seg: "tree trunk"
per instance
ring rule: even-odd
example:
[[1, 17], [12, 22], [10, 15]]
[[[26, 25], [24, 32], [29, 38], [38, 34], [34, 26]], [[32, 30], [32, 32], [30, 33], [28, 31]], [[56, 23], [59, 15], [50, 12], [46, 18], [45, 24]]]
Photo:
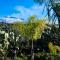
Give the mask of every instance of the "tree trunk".
[[16, 49], [14, 52], [14, 59], [12, 60], [16, 60]]
[[31, 55], [31, 60], [34, 60], [34, 49], [33, 45], [33, 41], [32, 39], [32, 44]]

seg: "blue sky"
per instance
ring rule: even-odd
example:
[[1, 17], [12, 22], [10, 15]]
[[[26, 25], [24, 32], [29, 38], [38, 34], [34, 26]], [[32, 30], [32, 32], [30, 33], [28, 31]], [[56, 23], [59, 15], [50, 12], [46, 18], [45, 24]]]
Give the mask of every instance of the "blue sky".
[[46, 14], [46, 10], [45, 8], [43, 15], [42, 13], [44, 6], [44, 4], [40, 6], [37, 4], [32, 0], [0, 0], [0, 18], [5, 16], [9, 17], [8, 16], [19, 18], [23, 18], [25, 20], [30, 16], [35, 15], [39, 18], [44, 18]]

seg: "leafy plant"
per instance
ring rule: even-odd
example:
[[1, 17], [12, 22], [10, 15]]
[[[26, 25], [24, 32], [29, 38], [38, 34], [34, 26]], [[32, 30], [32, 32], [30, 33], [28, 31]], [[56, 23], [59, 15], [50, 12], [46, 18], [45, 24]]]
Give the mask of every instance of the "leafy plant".
[[[50, 53], [53, 53], [51, 54], [56, 55], [58, 53], [60, 53], [60, 47], [57, 45], [53, 45], [50, 41], [48, 45]], [[57, 51], [58, 51], [58, 52], [57, 53]]]
[[13, 25], [15, 28], [19, 29], [19, 30], [21, 34], [21, 36], [26, 37], [24, 38], [28, 38], [27, 39], [32, 41], [32, 46], [31, 50], [32, 60], [34, 60], [34, 53], [33, 49], [34, 51], [33, 45], [33, 41], [39, 39], [37, 38], [41, 38], [41, 35], [43, 31], [45, 26], [45, 22], [42, 20], [37, 19], [35, 16], [30, 16], [32, 17], [29, 17], [27, 22], [23, 23], [25, 22], [18, 24], [20, 23], [17, 23]]

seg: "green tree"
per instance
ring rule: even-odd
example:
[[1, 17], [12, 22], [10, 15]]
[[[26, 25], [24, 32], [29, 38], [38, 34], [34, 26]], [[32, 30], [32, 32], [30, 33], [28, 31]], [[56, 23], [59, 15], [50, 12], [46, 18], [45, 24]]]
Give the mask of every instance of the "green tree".
[[21, 36], [26, 37], [24, 38], [28, 38], [27, 39], [32, 41], [32, 46], [31, 53], [32, 57], [31, 60], [34, 60], [34, 54], [33, 41], [38, 39], [39, 38], [40, 38], [45, 26], [45, 22], [42, 20], [37, 19], [35, 16], [30, 16], [32, 17], [29, 17], [27, 22], [25, 24], [24, 22], [19, 24], [15, 24], [14, 26], [16, 26], [14, 27], [20, 30]]

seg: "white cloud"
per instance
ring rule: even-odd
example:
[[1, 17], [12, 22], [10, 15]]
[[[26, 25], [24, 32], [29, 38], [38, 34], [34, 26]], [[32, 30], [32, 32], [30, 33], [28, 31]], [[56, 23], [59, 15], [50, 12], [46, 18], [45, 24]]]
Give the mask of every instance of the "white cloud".
[[38, 5], [34, 5], [29, 8], [27, 8], [23, 6], [17, 6], [16, 5], [15, 10], [20, 13], [13, 13], [11, 16], [19, 18], [22, 18], [26, 20], [29, 16], [35, 15], [40, 18], [44, 17], [45, 14], [46, 16], [46, 9], [44, 10], [44, 14], [42, 16], [42, 10], [43, 12], [44, 5], [40, 6]]
[[9, 17], [4, 17], [0, 18], [2, 19], [0, 22], [9, 23], [20, 22], [24, 21], [23, 20], [18, 18], [7, 16]]
[[[10, 15], [6, 17], [4, 17], [2, 19], [2, 21], [7, 23], [13, 23], [13, 22], [20, 21], [21, 22], [22, 20], [21, 20], [21, 17], [22, 19], [25, 19], [24, 21], [26, 21], [29, 16], [36, 15], [38, 18], [43, 18], [46, 15], [46, 7], [44, 11], [44, 14], [42, 14], [42, 11], [43, 11], [44, 5], [40, 6], [39, 5], [34, 5], [28, 8], [27, 8], [23, 6], [17, 6], [14, 8], [16, 12], [17, 11], [18, 13], [13, 13]], [[12, 19], [11, 17], [13, 17]], [[15, 19], [14, 17], [16, 17]], [[17, 19], [16, 19], [17, 18]], [[1, 21], [1, 20], [0, 21]]]

